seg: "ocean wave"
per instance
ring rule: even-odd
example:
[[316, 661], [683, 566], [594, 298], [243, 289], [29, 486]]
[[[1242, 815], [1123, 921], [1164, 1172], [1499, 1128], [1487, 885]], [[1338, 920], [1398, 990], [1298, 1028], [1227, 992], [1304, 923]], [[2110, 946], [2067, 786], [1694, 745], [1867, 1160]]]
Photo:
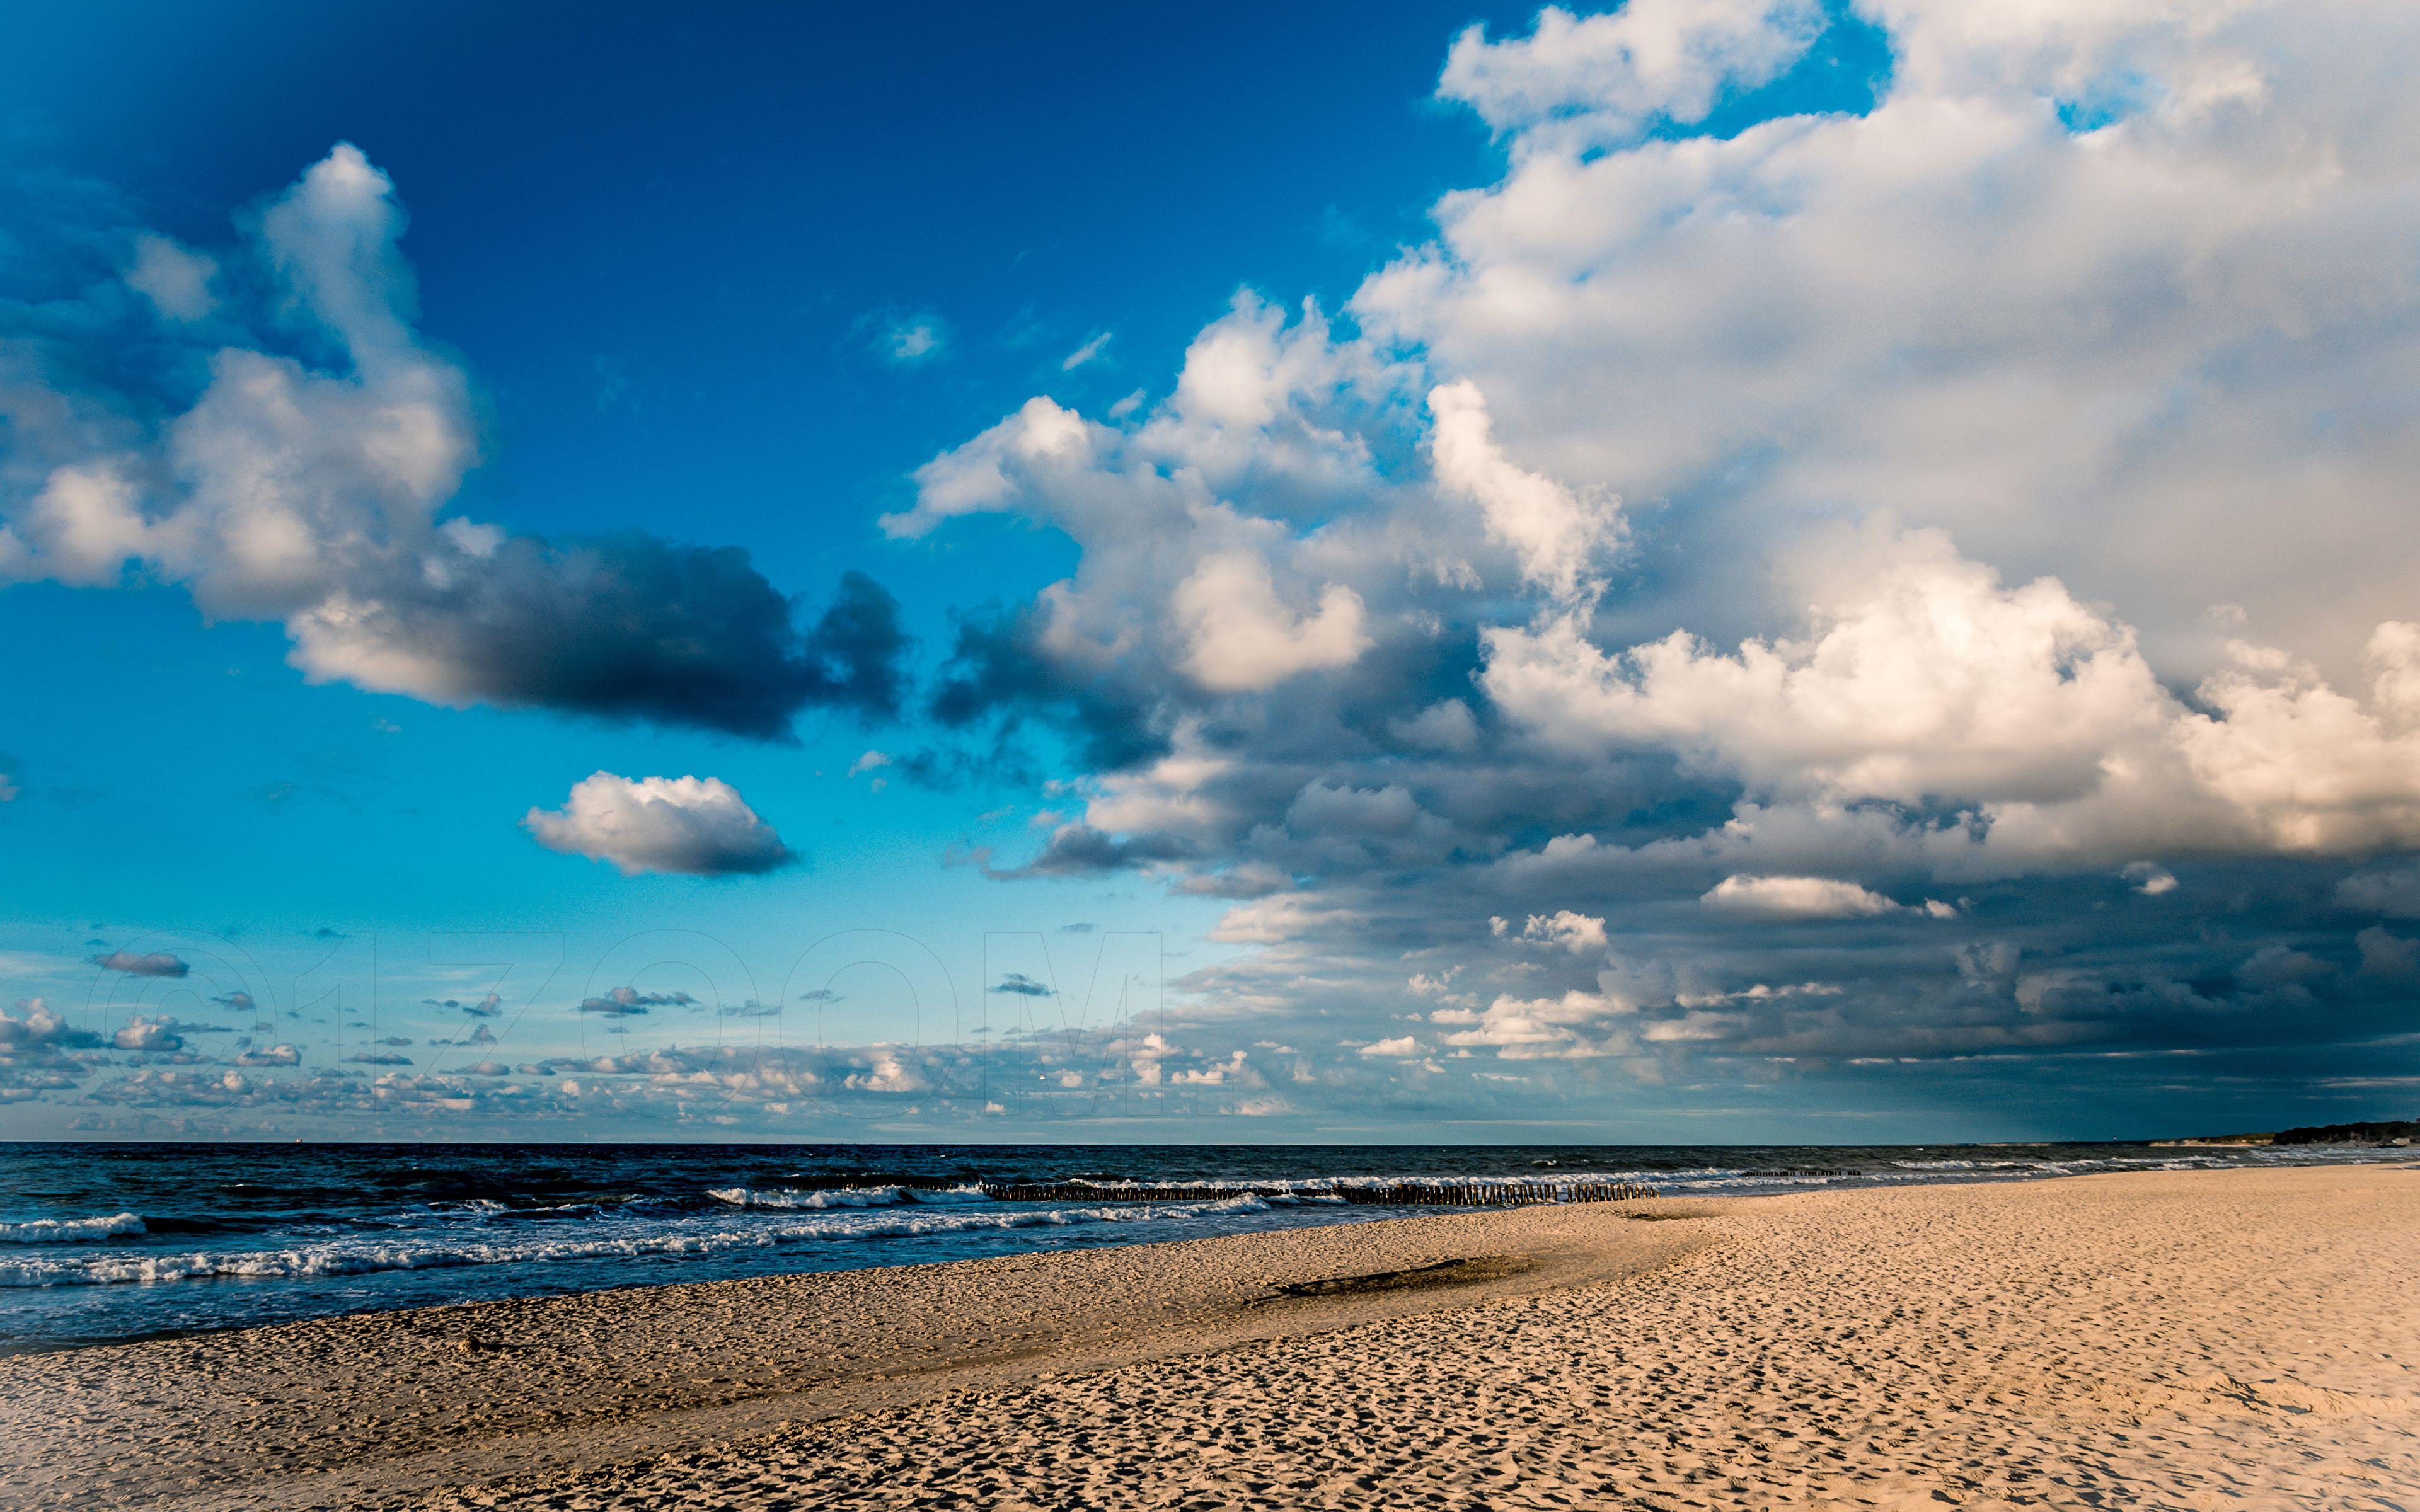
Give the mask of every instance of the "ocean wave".
[[918, 1188], [902, 1185], [887, 1185], [875, 1187], [806, 1189], [784, 1188], [756, 1189], [738, 1186], [708, 1190], [706, 1196], [727, 1207], [783, 1211], [821, 1211], [919, 1205], [944, 1206], [988, 1202], [993, 1199], [979, 1186]]
[[115, 1214], [75, 1219], [39, 1219], [19, 1222], [0, 1222], [0, 1243], [52, 1243], [99, 1241], [116, 1237], [140, 1235], [148, 1232], [143, 1218], [130, 1211]]
[[1932, 1159], [1892, 1161], [1890, 1165], [1899, 1168], [1922, 1171], [1999, 1170], [2038, 1170], [2046, 1168], [2050, 1163], [2035, 1160], [1963, 1160]]
[[1067, 1177], [1060, 1181], [1109, 1199], [1149, 1200], [1156, 1193], [1225, 1185], [1248, 1190], [1274, 1202], [1342, 1202], [1355, 1193], [1397, 1186], [1527, 1188], [1544, 1195], [1589, 1184], [1642, 1183], [1654, 1185], [1668, 1196], [1689, 1194], [1766, 1195], [1830, 1187], [2035, 1179], [2116, 1170], [2225, 1168], [2243, 1161], [2195, 1153], [2174, 1155], [1903, 1159], [1838, 1165], [1714, 1165], [1556, 1170], [1551, 1174], [1488, 1175], [1372, 1174], [1291, 1178], [1195, 1176], [1184, 1178], [1130, 1180], [1098, 1175]]
[[1107, 1195], [1129, 1196], [1209, 1187], [1233, 1187], [1261, 1195], [1315, 1198], [1348, 1193], [1404, 1186], [1456, 1187], [1528, 1187], [1545, 1190], [1588, 1184], [1654, 1181], [1743, 1173], [1725, 1169], [1709, 1168], [1685, 1172], [1641, 1170], [1558, 1172], [1551, 1176], [1513, 1175], [1440, 1175], [1420, 1173], [1281, 1178], [1249, 1176], [1208, 1176], [1149, 1180], [1131, 1180], [1092, 1176], [1039, 1179], [1048, 1183], [1086, 1187]]
[[911, 1200], [906, 1187], [898, 1186], [817, 1190], [774, 1189], [765, 1190], [736, 1187], [710, 1189], [706, 1195], [725, 1206], [747, 1209], [799, 1210], [861, 1209], [902, 1205]]
[[381, 1272], [666, 1255], [701, 1255], [811, 1242], [901, 1239], [985, 1231], [1209, 1217], [1267, 1211], [1266, 1202], [1249, 1196], [1206, 1202], [1158, 1204], [1122, 1208], [1067, 1208], [921, 1212], [908, 1204], [885, 1211], [830, 1211], [819, 1217], [730, 1227], [636, 1224], [559, 1238], [500, 1239], [466, 1238], [378, 1242], [346, 1241], [281, 1250], [139, 1255], [0, 1261], [0, 1288], [12, 1288], [158, 1283], [225, 1278], [274, 1279], [355, 1275]]

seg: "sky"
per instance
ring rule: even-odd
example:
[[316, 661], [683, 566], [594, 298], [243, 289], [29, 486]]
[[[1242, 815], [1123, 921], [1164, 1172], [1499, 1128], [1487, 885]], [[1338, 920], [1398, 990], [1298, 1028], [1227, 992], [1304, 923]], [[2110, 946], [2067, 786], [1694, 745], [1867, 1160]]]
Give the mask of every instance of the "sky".
[[1782, 1142], [2133, 1137], [2408, 1115], [2420, 1090], [2420, 13], [2393, 3], [1639, 0], [1605, 11], [1456, 6], [874, 8], [25, 7], [0, 18], [0, 1137]]

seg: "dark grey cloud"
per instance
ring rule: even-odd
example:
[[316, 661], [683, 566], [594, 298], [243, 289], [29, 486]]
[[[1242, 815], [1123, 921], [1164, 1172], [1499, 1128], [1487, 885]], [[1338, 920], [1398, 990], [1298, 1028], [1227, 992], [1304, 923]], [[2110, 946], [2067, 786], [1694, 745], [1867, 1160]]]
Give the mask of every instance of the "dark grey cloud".
[[832, 706], [876, 717], [897, 711], [907, 639], [898, 626], [896, 599], [861, 573], [845, 574], [832, 601], [807, 634], [796, 630], [790, 602], [757, 572], [740, 548], [682, 546], [634, 532], [582, 539], [506, 538], [442, 585], [386, 594], [348, 620], [341, 655], [372, 661], [405, 650], [428, 670], [423, 692], [447, 702], [471, 702], [712, 729], [760, 739], [783, 739], [801, 709]]
[[579, 1012], [611, 1017], [642, 1015], [658, 1007], [692, 1007], [698, 1001], [686, 992], [659, 993], [639, 991], [632, 987], [624, 986], [613, 989], [603, 995], [583, 999], [576, 1008]]
[[24, 999], [17, 1003], [18, 1015], [0, 1009], [0, 1057], [43, 1056], [54, 1051], [103, 1048], [107, 1041], [101, 1036], [71, 1025], [66, 1017], [49, 1009], [41, 998]]
[[1033, 859], [1012, 868], [995, 870], [985, 863], [985, 873], [1003, 879], [1098, 874], [1148, 864], [1179, 860], [1195, 854], [1193, 845], [1181, 837], [1161, 833], [1141, 833], [1120, 838], [1080, 824], [1071, 824], [1055, 830]]
[[986, 990], [991, 993], [1034, 997], [1056, 995], [1056, 990], [1042, 982], [1021, 972], [1009, 972]]
[[1294, 887], [1296, 879], [1273, 866], [1247, 863], [1223, 870], [1202, 872], [1177, 880], [1172, 888], [1178, 895], [1248, 901], [1269, 897]]
[[832, 599], [802, 643], [803, 658], [812, 673], [805, 687], [809, 703], [852, 709], [868, 717], [890, 717], [899, 714], [905, 683], [903, 662], [912, 641], [900, 626], [898, 601], [888, 590], [860, 571], [844, 572]]
[[2336, 887], [2336, 900], [2345, 909], [2399, 918], [2420, 918], [2420, 863], [2399, 867], [2390, 866], [2364, 870], [2343, 879]]
[[439, 999], [434, 998], [423, 999], [424, 1005], [458, 1011], [475, 1018], [492, 1018], [500, 1015], [502, 1011], [501, 998], [497, 993], [491, 991], [476, 1001], [467, 1002], [452, 998]]
[[1000, 741], [1013, 740], [1025, 721], [1038, 721], [1068, 742], [1090, 768], [1110, 770], [1130, 767], [1166, 753], [1170, 717], [1162, 698], [1110, 672], [1077, 668], [1043, 646], [1037, 616], [1031, 609], [1011, 612], [991, 609], [961, 616], [951, 657], [939, 676], [928, 712], [945, 730], [974, 731], [988, 727]]
[[137, 976], [156, 978], [184, 978], [192, 969], [187, 962], [173, 954], [163, 952], [135, 953], [120, 949], [88, 957], [91, 964], [105, 969]]

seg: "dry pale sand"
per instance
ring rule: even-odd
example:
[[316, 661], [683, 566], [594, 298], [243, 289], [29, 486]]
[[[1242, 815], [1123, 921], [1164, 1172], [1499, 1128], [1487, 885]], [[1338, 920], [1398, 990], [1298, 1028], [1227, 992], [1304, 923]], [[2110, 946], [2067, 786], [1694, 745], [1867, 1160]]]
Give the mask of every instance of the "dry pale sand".
[[[2044, 1182], [1521, 1211], [1078, 1254], [436, 1309], [0, 1362], [0, 1498], [23, 1505], [674, 1507], [941, 1506], [2336, 1507], [2420, 1509], [2420, 1169], [2370, 1167], [2093, 1177]], [[1301, 1285], [1374, 1272], [1411, 1273], [1373, 1285]]]

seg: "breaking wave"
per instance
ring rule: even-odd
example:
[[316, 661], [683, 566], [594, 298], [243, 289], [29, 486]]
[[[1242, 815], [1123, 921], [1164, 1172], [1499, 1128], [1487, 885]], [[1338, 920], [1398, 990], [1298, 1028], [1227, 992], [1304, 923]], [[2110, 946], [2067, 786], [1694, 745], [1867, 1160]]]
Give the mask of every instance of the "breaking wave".
[[992, 1201], [982, 1188], [970, 1185], [939, 1189], [887, 1185], [871, 1187], [819, 1189], [752, 1189], [739, 1186], [711, 1189], [706, 1194], [716, 1201], [732, 1208], [799, 1211], [878, 1208], [909, 1205], [943, 1206]]
[[1266, 1211], [1267, 1204], [1253, 1196], [1201, 1203], [920, 1212], [905, 1203], [889, 1211], [831, 1211], [818, 1217], [734, 1227], [625, 1221], [587, 1227], [576, 1234], [541, 1237], [423, 1237], [378, 1242], [345, 1240], [278, 1250], [117, 1255], [0, 1261], [0, 1288], [162, 1283], [223, 1278], [289, 1278], [354, 1275], [381, 1272], [664, 1255], [697, 1255], [817, 1242], [883, 1240], [1000, 1230], [1179, 1219]]
[[110, 1215], [75, 1219], [38, 1219], [21, 1222], [0, 1222], [0, 1242], [26, 1244], [91, 1242], [116, 1237], [140, 1235], [149, 1232], [143, 1219], [130, 1211]]

